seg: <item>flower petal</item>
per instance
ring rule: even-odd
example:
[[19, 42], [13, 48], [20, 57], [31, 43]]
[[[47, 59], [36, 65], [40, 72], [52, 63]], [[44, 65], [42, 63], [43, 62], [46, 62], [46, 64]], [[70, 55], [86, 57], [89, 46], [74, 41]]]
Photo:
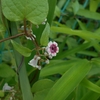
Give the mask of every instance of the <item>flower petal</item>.
[[52, 45], [52, 41], [51, 40], [48, 44], [48, 48], [49, 47]]
[[37, 55], [35, 55], [33, 59], [28, 62], [30, 63], [27, 63], [33, 67], [38, 68], [40, 71], [41, 67], [39, 65], [38, 67], [38, 62], [41, 58]]
[[59, 45], [55, 42], [52, 43], [55, 44], [57, 46]]
[[52, 53], [52, 56], [56, 56], [56, 53]]

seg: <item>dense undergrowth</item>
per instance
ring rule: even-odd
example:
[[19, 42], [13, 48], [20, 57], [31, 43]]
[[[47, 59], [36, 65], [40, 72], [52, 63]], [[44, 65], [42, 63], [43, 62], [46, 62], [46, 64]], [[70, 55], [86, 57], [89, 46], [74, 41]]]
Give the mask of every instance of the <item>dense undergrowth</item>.
[[100, 100], [100, 58], [100, 0], [0, 0], [0, 100]]

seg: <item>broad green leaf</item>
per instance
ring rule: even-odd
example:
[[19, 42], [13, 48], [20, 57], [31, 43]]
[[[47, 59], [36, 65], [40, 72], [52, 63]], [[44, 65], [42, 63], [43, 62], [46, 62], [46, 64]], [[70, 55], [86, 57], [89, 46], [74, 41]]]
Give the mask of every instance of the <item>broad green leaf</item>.
[[77, 86], [87, 74], [91, 68], [91, 64], [87, 61], [85, 60], [84, 60], [80, 61], [80, 62], [76, 64], [63, 74], [63, 75], [53, 86], [50, 90], [45, 99], [43, 100], [65, 100], [69, 95]]
[[[100, 94], [97, 93], [92, 91], [89, 91], [84, 95], [83, 96], [80, 100], [98, 100], [98, 99], [100, 96]], [[100, 86], [100, 80], [98, 81], [97, 81], [96, 85]]]
[[34, 93], [37, 92], [50, 88], [54, 85], [54, 82], [49, 79], [43, 79], [41, 80], [40, 80], [33, 84], [32, 89], [33, 94]]
[[0, 92], [0, 97], [4, 97], [4, 93], [1, 89]]
[[47, 23], [45, 28], [43, 32], [41, 37], [40, 42], [42, 46], [47, 46], [47, 45], [49, 41], [50, 28], [50, 27], [49, 23]]
[[32, 23], [38, 25], [36, 24], [41, 24], [45, 19], [47, 17], [48, 9], [48, 1], [46, 0], [1, 0], [2, 2], [2, 7], [3, 13], [7, 19], [9, 19], [11, 21], [20, 21], [25, 19], [32, 22]]
[[12, 40], [11, 41], [11, 42], [15, 50], [17, 51], [22, 55], [26, 57], [29, 57], [31, 54], [32, 50], [29, 49], [23, 46]]
[[0, 77], [7, 78], [7, 77], [11, 77], [15, 76], [15, 72], [7, 65], [3, 63], [1, 64], [0, 65]]
[[41, 72], [40, 73], [40, 77], [45, 77], [51, 75], [57, 74], [61, 74], [68, 70], [70, 68], [77, 62], [79, 62], [79, 59], [78, 61], [76, 60], [62, 61], [62, 62], [59, 60], [56, 61], [55, 60], [53, 64], [51, 61], [51, 64], [46, 66], [47, 67], [42, 68]]
[[51, 27], [51, 30], [55, 32], [60, 32], [65, 34], [74, 35], [78, 36], [86, 40], [90, 41], [92, 39], [98, 39], [100, 42], [100, 36], [96, 34], [92, 34], [94, 33], [89, 31], [83, 30], [73, 30], [67, 27], [66, 28], [64, 27], [53, 27], [55, 26]]
[[95, 92], [100, 94], [100, 87], [98, 86], [86, 79], [83, 79], [81, 83], [82, 85], [91, 90]]

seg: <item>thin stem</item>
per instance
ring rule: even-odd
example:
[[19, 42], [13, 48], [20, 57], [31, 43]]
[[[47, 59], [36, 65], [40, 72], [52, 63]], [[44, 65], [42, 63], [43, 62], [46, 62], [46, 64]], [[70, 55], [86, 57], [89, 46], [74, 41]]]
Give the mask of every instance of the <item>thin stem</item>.
[[17, 72], [19, 75], [19, 72], [23, 63], [24, 59], [24, 56], [22, 56], [22, 58], [19, 66], [18, 67]]
[[32, 36], [34, 39], [37, 46], [38, 47], [39, 47], [38, 43], [35, 37], [32, 35]]
[[29, 36], [28, 32], [27, 34], [26, 25], [26, 19], [24, 19], [24, 31], [26, 36]]
[[[38, 55], [40, 56], [39, 48], [40, 48], [37, 42], [35, 37], [30, 33], [27, 32], [26, 27], [26, 19], [24, 19], [24, 31], [26, 36], [30, 37], [36, 47], [37, 52], [36, 50], [37, 54]], [[33, 26], [31, 24], [31, 27], [30, 28]], [[31, 30], [32, 29], [30, 29], [30, 30]]]
[[1, 40], [0, 39], [0, 43], [11, 39], [16, 38], [20, 36], [25, 35], [25, 33], [20, 33], [22, 34], [18, 34], [7, 38], [5, 38]]
[[30, 39], [31, 38], [33, 42], [36, 47], [36, 51], [39, 56], [40, 56], [39, 47], [36, 43], [35, 41], [35, 37], [33, 41], [33, 37], [32, 39], [33, 35], [30, 35]]

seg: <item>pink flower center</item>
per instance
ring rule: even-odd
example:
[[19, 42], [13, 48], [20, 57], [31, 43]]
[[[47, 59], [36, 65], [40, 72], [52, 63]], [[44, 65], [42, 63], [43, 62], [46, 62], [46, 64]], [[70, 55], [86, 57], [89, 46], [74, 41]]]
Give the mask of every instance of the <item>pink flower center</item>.
[[52, 53], [56, 53], [57, 51], [57, 46], [54, 44], [53, 43], [50, 47], [51, 54]]

